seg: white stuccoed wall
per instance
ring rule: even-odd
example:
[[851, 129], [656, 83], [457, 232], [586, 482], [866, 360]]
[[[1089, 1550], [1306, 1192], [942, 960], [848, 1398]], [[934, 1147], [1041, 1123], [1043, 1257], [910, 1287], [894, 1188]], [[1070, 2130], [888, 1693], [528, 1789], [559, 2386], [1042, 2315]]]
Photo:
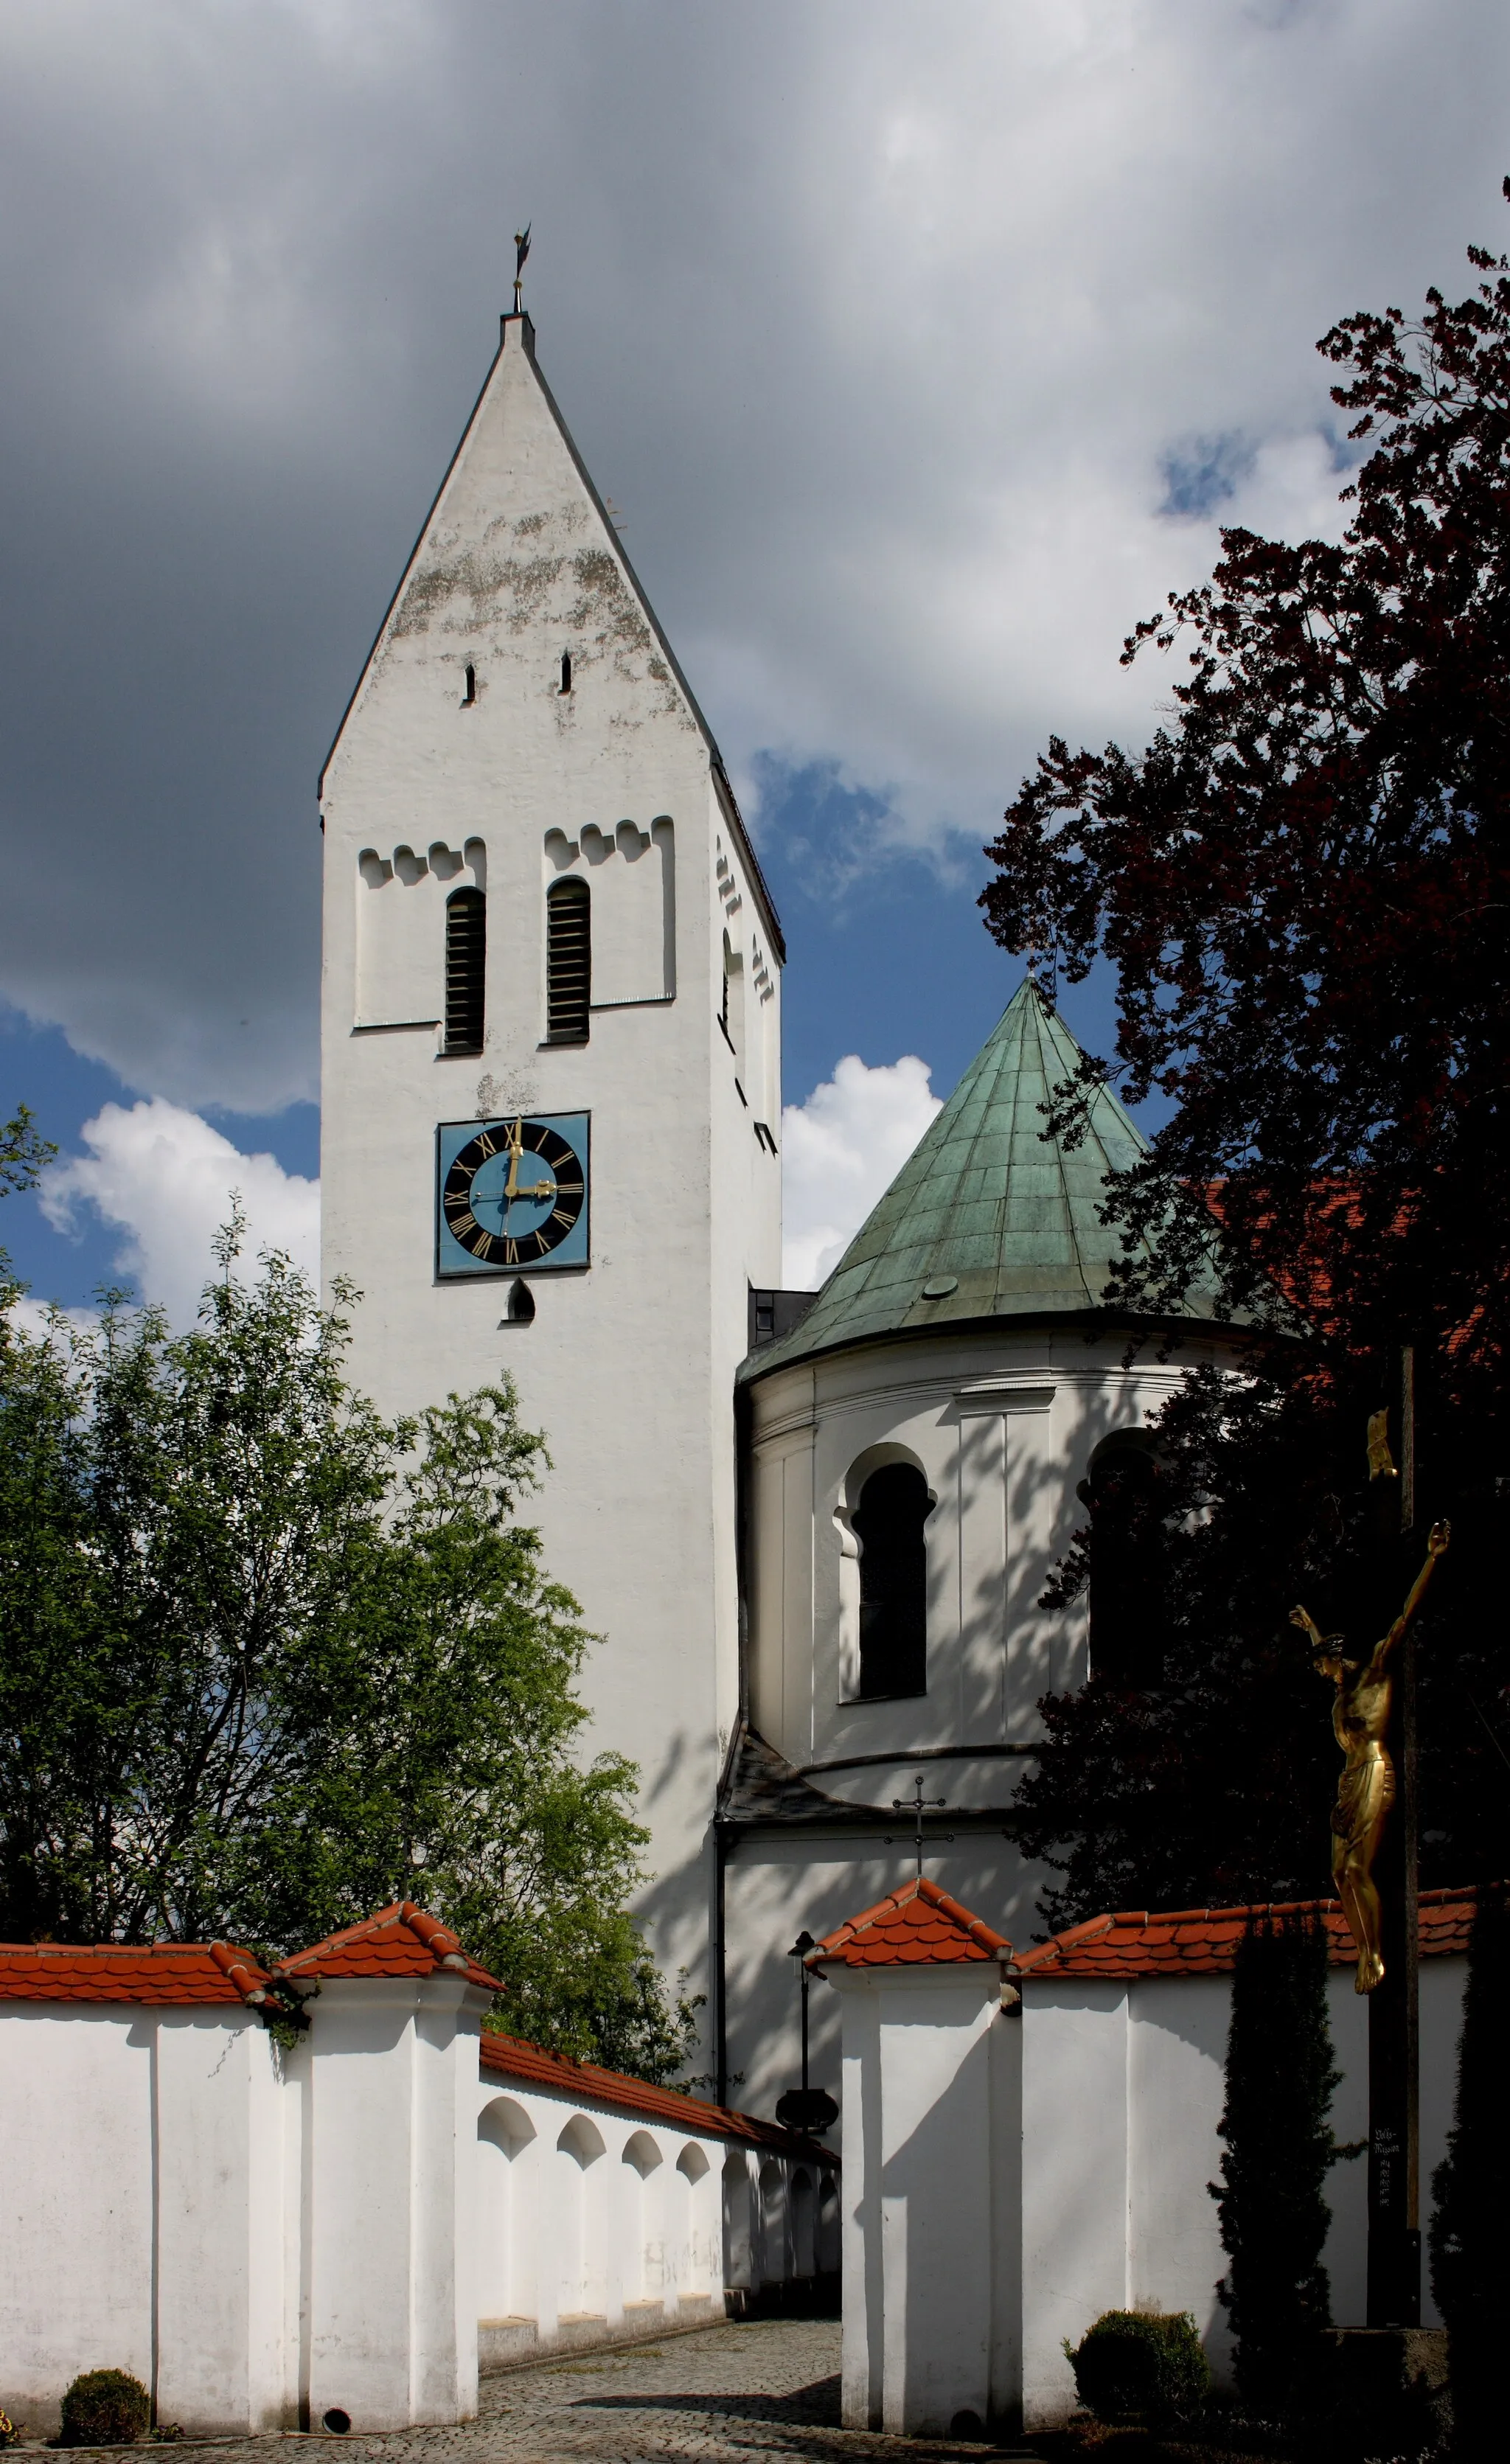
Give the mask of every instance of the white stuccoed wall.
[[0, 2401], [15, 2419], [50, 2428], [63, 2388], [83, 2368], [121, 2366], [157, 2392], [162, 2418], [249, 2431], [279, 2425], [297, 2399], [284, 2308], [285, 2219], [282, 2142], [287, 2104], [265, 2033], [251, 2013], [33, 2004], [0, 2006], [0, 2105], [6, 2116], [9, 2225], [0, 2241]]
[[996, 2026], [1002, 1979], [995, 1962], [918, 1968], [828, 1969], [843, 2004], [844, 2027], [843, 2400], [845, 2426], [913, 2436], [971, 2435], [1012, 2420], [1018, 2395], [1017, 2251], [1013, 2228], [1020, 2159], [1014, 2078], [1017, 2038]]
[[836, 2166], [832, 2158], [769, 2132], [763, 2141], [728, 2137], [716, 2116], [679, 2099], [680, 2114], [657, 2111], [654, 2098], [638, 2112], [595, 2094], [592, 2074], [554, 2090], [486, 2064], [477, 2093], [477, 2275], [482, 2366], [562, 2347], [571, 2349], [720, 2317], [726, 2306], [757, 2305], [795, 2284], [837, 2274], [841, 2250]]
[[[818, 1937], [911, 1875], [909, 1824], [863, 1816], [909, 1794], [915, 1771], [952, 1812], [938, 1817], [926, 1862], [930, 1877], [1018, 1943], [1031, 1938], [1047, 1876], [989, 1820], [974, 1832], [955, 1815], [1009, 1805], [1039, 1728], [1038, 1699], [1083, 1684], [1087, 1666], [1085, 1603], [1049, 1612], [1038, 1604], [1085, 1511], [1076, 1493], [1097, 1443], [1119, 1428], [1142, 1429], [1193, 1362], [1224, 1356], [1220, 1344], [1192, 1331], [1165, 1360], [1149, 1345], [1128, 1364], [1127, 1334], [1033, 1323], [856, 1347], [758, 1376], [751, 1385], [750, 1716], [758, 1732], [821, 1791], [860, 1810], [849, 1833], [761, 1830], [735, 1838], [726, 1872], [730, 2067], [753, 2109], [767, 2111], [799, 2076], [798, 2008], [789, 1947], [801, 1929]], [[864, 1480], [881, 1460], [915, 1462], [936, 1502], [928, 1524], [928, 1694], [900, 1702], [854, 1701], [859, 1572], [845, 1524]], [[821, 1992], [813, 1997], [815, 2081], [838, 2094], [838, 2009]]]
[[[996, 1970], [947, 1964], [849, 1969], [828, 1963], [843, 2016], [845, 2419], [852, 2427], [943, 2430], [962, 2408], [1030, 2432], [1062, 2424], [1078, 2402], [1065, 2351], [1105, 2309], [1136, 2307], [1193, 2312], [1218, 2381], [1230, 2379], [1231, 2341], [1215, 2288], [1226, 2265], [1210, 2183], [1218, 2177], [1231, 1980], [1227, 1973], [1114, 1980], [1024, 1975], [1017, 2006], [998, 2009]], [[1447, 1955], [1421, 1964], [1421, 2197], [1423, 2236], [1430, 2221], [1432, 2174], [1446, 2151], [1466, 1959]], [[1366, 2321], [1366, 2169], [1362, 2158], [1333, 2167], [1328, 2192], [1333, 2220], [1324, 2254], [1337, 2324]], [[1367, 2131], [1367, 2011], [1346, 1968], [1328, 1976], [1328, 2012], [1340, 2081], [1331, 2116], [1340, 2142], [1361, 2139]], [[991, 2415], [980, 2411], [989, 2331]], [[1423, 2323], [1441, 2323], [1424, 2283]], [[989, 2328], [979, 2296], [992, 2290]]]
[[837, 2270], [839, 2233], [834, 2160], [783, 2135], [652, 2090], [639, 2112], [628, 2081], [606, 2102], [591, 2071], [561, 2090], [479, 2068], [479, 2030], [488, 1991], [452, 1975], [325, 1979], [305, 2038], [285, 2056], [248, 2008], [0, 2001], [0, 2105], [7, 2117], [7, 2229], [0, 2240], [0, 2406], [35, 2431], [55, 2429], [62, 2391], [84, 2369], [120, 2366], [150, 2388], [159, 2416], [194, 2433], [239, 2434], [311, 2427], [339, 2408], [359, 2432], [458, 2422], [476, 2413], [480, 2338], [484, 2364], [711, 2319]]
[[[514, 319], [342, 726], [321, 784], [325, 847], [322, 1091], [323, 1269], [359, 1286], [351, 1374], [386, 1412], [407, 1411], [511, 1372], [526, 1424], [546, 1432], [555, 1466], [531, 1512], [543, 1529], [547, 1568], [577, 1594], [598, 1643], [585, 1672], [593, 1745], [637, 1761], [657, 1881], [643, 1902], [656, 1958], [706, 1987], [711, 1888], [708, 1828], [737, 1695], [733, 1383], [747, 1339], [747, 1285], [779, 1282], [779, 1162], [755, 1132], [757, 1119], [779, 1131], [779, 947], [712, 747], [537, 373], [529, 321]], [[591, 1113], [591, 1265], [583, 1271], [531, 1270], [534, 1324], [502, 1324], [513, 1274], [440, 1282], [434, 1275], [436, 1123], [518, 1111]], [[545, 1046], [544, 891], [564, 870], [590, 881], [598, 967], [588, 1045]], [[441, 1047], [445, 893], [475, 883], [488, 896], [487, 1044], [481, 1057], [448, 1058]], [[744, 1058], [738, 1062], [719, 1024], [726, 933], [737, 965]], [[558, 691], [562, 652], [572, 654], [572, 692]], [[464, 705], [466, 665], [475, 669], [475, 701]]]

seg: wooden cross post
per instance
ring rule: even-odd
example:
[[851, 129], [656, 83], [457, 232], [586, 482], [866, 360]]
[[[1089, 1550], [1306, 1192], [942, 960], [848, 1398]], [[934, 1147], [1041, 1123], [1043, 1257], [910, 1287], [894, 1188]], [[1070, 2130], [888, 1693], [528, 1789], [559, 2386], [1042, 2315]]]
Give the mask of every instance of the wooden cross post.
[[[1383, 1905], [1381, 1945], [1386, 1975], [1368, 1998], [1368, 2322], [1370, 2327], [1420, 2325], [1421, 2243], [1419, 2227], [1417, 1804], [1416, 1778], [1416, 1643], [1412, 1620], [1398, 1647], [1389, 1746], [1397, 1779], [1397, 1798], [1382, 1842], [1376, 1871]], [[1397, 1354], [1397, 1380], [1392, 1412], [1400, 1441], [1397, 1472], [1373, 1472], [1382, 1578], [1394, 1597], [1402, 1555], [1401, 1539], [1412, 1539], [1416, 1528], [1414, 1352], [1407, 1345]]]

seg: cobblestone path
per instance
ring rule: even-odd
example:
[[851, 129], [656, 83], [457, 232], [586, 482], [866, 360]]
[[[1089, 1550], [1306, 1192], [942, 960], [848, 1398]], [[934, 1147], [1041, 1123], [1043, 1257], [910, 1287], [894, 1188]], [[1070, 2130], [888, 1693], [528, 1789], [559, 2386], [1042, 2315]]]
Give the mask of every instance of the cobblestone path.
[[334, 2451], [376, 2464], [490, 2464], [492, 2458], [528, 2458], [534, 2464], [589, 2458], [591, 2464], [661, 2464], [661, 2459], [698, 2458], [705, 2464], [979, 2464], [1011, 2451], [952, 2439], [918, 2442], [842, 2430], [839, 2401], [840, 2329], [837, 2321], [754, 2321], [669, 2336], [662, 2343], [541, 2363], [487, 2377], [482, 2382], [479, 2418], [462, 2427], [375, 2435], [190, 2443], [165, 2453], [187, 2463], [196, 2454], [220, 2464], [267, 2464], [291, 2447], [319, 2450], [322, 2464], [334, 2464]]

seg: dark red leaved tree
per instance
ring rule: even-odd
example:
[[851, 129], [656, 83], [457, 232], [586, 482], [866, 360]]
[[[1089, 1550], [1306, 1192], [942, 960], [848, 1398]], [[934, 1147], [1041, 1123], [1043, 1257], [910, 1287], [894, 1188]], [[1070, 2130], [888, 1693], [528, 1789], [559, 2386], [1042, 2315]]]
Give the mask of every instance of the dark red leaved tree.
[[[1366, 1539], [1358, 1431], [1389, 1347], [1412, 1340], [1424, 1368], [1424, 1505], [1463, 1522], [1440, 1641], [1460, 1671], [1427, 1740], [1428, 1860], [1439, 1880], [1467, 1879], [1490, 1850], [1470, 1807], [1510, 1784], [1507, 1657], [1493, 1539], [1503, 1514], [1510, 1249], [1510, 260], [1471, 249], [1479, 285], [1455, 306], [1433, 290], [1419, 319], [1358, 313], [1319, 345], [1345, 375], [1333, 392], [1366, 449], [1343, 541], [1287, 544], [1227, 529], [1214, 577], [1135, 629], [1123, 653], [1184, 652], [1174, 717], [1142, 753], [1072, 751], [1056, 737], [1008, 811], [982, 902], [992, 934], [1008, 951], [1053, 950], [1069, 981], [1109, 957], [1119, 972], [1116, 1079], [1131, 1101], [1161, 1089], [1175, 1110], [1110, 1201], [1129, 1252], [1116, 1279], [1128, 1303], [1158, 1312], [1211, 1261], [1213, 1199], [1227, 1232], [1220, 1250], [1227, 1299], [1291, 1330], [1257, 1365], [1266, 1409], [1230, 1426], [1210, 1395], [1176, 1397], [1166, 1435], [1171, 1491], [1205, 1481], [1199, 1542], [1174, 1534], [1168, 1654], [1160, 1685], [1050, 1702], [1050, 1749], [1023, 1795], [1028, 1842], [1069, 1867], [1056, 1916], [1128, 1893], [1168, 1899], [1325, 1886], [1324, 1846], [1288, 1779], [1311, 1756], [1316, 1706], [1283, 1674], [1282, 1595], [1329, 1581], [1337, 1623], [1357, 1616]], [[1055, 1095], [1062, 1128], [1105, 1063]]]

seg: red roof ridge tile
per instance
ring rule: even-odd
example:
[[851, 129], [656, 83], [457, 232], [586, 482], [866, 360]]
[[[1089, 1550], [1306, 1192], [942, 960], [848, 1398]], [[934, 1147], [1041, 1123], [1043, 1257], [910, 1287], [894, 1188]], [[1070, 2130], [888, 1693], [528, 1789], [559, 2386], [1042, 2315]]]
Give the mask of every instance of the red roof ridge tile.
[[921, 1877], [895, 1890], [834, 1929], [807, 1954], [806, 1966], [820, 1970], [829, 1963], [861, 1967], [998, 1960], [1011, 1957], [1011, 1943], [930, 1879]]
[[164, 2004], [260, 2004], [271, 1979], [254, 1956], [230, 1945], [168, 1942], [136, 1946], [116, 1944], [68, 1945], [48, 1942], [36, 1944], [0, 1944], [0, 2001], [80, 2001]]
[[[1013, 1963], [1013, 1973], [1026, 1977], [1047, 1973], [1108, 1978], [1229, 1973], [1246, 1927], [1255, 1919], [1310, 1915], [1322, 1925], [1327, 1936], [1329, 1962], [1338, 1966], [1349, 1964], [1356, 1955], [1339, 1901], [1321, 1898], [1253, 1903], [1170, 1913], [1127, 1911], [1086, 1919], [1025, 1951]], [[1422, 1956], [1451, 1955], [1465, 1947], [1478, 1885], [1435, 1887], [1419, 1895], [1419, 1947]]]
[[469, 1982], [495, 1992], [502, 1990], [497, 1980], [466, 1954], [456, 1935], [415, 1902], [399, 1901], [278, 1962], [274, 1974], [288, 1980], [398, 1977], [448, 1971], [465, 1975]]

